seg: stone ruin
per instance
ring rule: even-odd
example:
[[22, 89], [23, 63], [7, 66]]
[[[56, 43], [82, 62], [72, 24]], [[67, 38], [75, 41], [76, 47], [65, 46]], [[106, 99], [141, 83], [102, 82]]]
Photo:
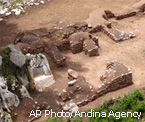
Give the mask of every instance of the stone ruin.
[[132, 79], [132, 73], [130, 69], [123, 65], [123, 64], [116, 61], [110, 61], [112, 62], [107, 62], [107, 67], [106, 71], [101, 77], [102, 84], [97, 88], [99, 89], [94, 89], [85, 79], [81, 74], [71, 69], [68, 70], [68, 79], [70, 80], [68, 83], [68, 87], [65, 89], [63, 89], [59, 96], [65, 104], [63, 104], [63, 109], [66, 110], [66, 109], [69, 110], [71, 106], [72, 103], [77, 105], [74, 107], [78, 106], [80, 107], [85, 105], [90, 102], [107, 93], [123, 88], [133, 84]]
[[86, 32], [80, 32], [72, 34], [69, 38], [70, 42], [70, 48], [72, 53], [75, 54], [81, 52], [83, 50], [87, 53], [88, 53], [89, 56], [95, 56], [99, 55], [99, 51], [98, 53], [99, 50], [98, 37], [94, 36], [93, 37], [90, 33]]
[[110, 61], [112, 62], [107, 62], [107, 67], [106, 72], [100, 77], [102, 78], [100, 78], [103, 83], [99, 86], [97, 92], [98, 96], [105, 94], [109, 92], [117, 90], [128, 86], [133, 84], [132, 79], [132, 73], [130, 68], [128, 68], [121, 63], [116, 61]]
[[103, 32], [109, 37], [116, 42], [118, 42], [130, 39], [136, 37], [136, 36], [133, 32], [125, 33], [124, 32], [117, 29], [112, 30], [114, 29], [107, 30], [109, 29], [105, 28], [102, 28], [102, 32]]
[[58, 48], [50, 39], [46, 38], [39, 38], [36, 34], [32, 33], [26, 33], [22, 32], [22, 33], [20, 32], [16, 37], [14, 41], [14, 45], [15, 44], [20, 48], [24, 55], [25, 54], [29, 53], [32, 54], [36, 54], [40, 53], [45, 52], [49, 55], [56, 64], [58, 66], [64, 66], [66, 64], [65, 59], [65, 58], [60, 52]]
[[94, 94], [93, 88], [90, 84], [86, 82], [85, 78], [79, 73], [73, 70], [69, 69], [68, 72], [68, 78], [70, 81], [68, 83], [68, 87], [65, 89], [63, 89], [59, 96], [65, 104], [63, 106], [64, 110], [66, 110], [70, 108], [71, 106], [71, 104], [75, 104], [80, 107], [87, 104], [87, 103], [91, 101], [92, 97]]

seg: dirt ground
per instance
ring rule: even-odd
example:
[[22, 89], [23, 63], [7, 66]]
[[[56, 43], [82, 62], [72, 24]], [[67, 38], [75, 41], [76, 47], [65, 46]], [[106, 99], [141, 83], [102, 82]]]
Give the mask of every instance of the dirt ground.
[[[118, 43], [116, 43], [104, 34], [99, 32], [95, 34], [99, 37], [100, 51], [100, 56], [94, 57], [89, 57], [83, 52], [75, 55], [68, 51], [63, 53], [66, 57], [67, 62], [67, 66], [63, 68], [57, 68], [54, 64], [48, 56], [48, 58], [52, 72], [54, 75], [56, 83], [47, 90], [42, 93], [32, 93], [32, 96], [35, 100], [48, 102], [52, 107], [58, 111], [55, 106], [56, 104], [54, 99], [58, 96], [58, 94], [62, 89], [66, 88], [68, 80], [67, 77], [67, 69], [71, 68], [83, 74], [88, 82], [96, 89], [101, 83], [100, 78], [101, 74], [105, 72], [106, 66], [106, 61], [116, 60], [121, 62], [132, 70], [133, 74], [133, 79], [134, 85], [128, 87], [108, 94], [102, 97], [101, 97], [85, 106], [80, 108], [82, 110], [92, 108], [102, 103], [103, 100], [107, 100], [111, 97], [115, 97], [120, 96], [133, 90], [136, 88], [142, 88], [145, 84], [144, 80], [145, 78], [145, 52], [144, 54], [145, 46], [145, 36], [144, 32], [145, 26], [145, 15], [139, 15], [137, 16], [117, 21], [113, 19], [109, 21], [111, 21], [113, 25], [113, 28], [117, 28], [123, 31], [128, 32], [132, 31], [136, 34], [136, 38]], [[17, 32], [25, 30], [30, 30], [42, 28], [46, 29], [52, 26], [56, 23], [60, 21], [67, 23], [71, 23], [75, 22], [82, 21], [88, 18], [89, 13], [98, 8], [104, 8], [102, 9], [112, 10], [113, 12], [120, 13], [128, 8], [135, 3], [140, 0], [116, 0], [118, 1], [110, 0], [53, 0], [47, 3], [36, 7], [30, 7], [26, 9], [25, 14], [18, 16], [20, 17], [13, 16], [6, 18], [4, 22], [0, 22], [0, 49], [4, 48], [4, 47], [13, 42], [13, 40]], [[40, 120], [36, 120], [39, 122], [47, 118], [41, 118]]]

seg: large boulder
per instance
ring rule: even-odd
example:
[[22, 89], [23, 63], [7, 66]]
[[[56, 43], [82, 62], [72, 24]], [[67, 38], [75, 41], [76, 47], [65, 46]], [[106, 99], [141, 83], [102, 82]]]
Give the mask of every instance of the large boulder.
[[51, 72], [49, 64], [47, 58], [46, 59], [45, 55], [41, 54], [31, 55], [32, 54], [27, 54], [28, 59], [29, 57], [30, 62], [28, 68], [31, 79], [31, 82], [33, 82], [37, 90], [41, 90], [45, 89], [45, 88], [50, 86], [55, 83], [55, 81], [52, 73]]
[[18, 47], [14, 45], [10, 45], [7, 47], [9, 47], [11, 51], [10, 56], [10, 60], [12, 63], [13, 64], [17, 67], [21, 68], [25, 65], [26, 61], [26, 57], [25, 57], [23, 53], [22, 55], [22, 53]]
[[18, 96], [8, 90], [7, 83], [7, 81], [2, 77], [0, 77], [0, 96], [2, 100], [3, 106], [4, 104], [5, 110], [6, 108], [8, 112], [12, 112], [10, 111], [12, 110], [19, 105], [19, 101]]

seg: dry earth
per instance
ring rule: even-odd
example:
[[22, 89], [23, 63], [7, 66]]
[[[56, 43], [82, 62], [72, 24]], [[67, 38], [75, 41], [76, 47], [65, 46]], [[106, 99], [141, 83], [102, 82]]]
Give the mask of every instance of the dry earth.
[[[145, 15], [138, 15], [138, 16], [125, 19], [117, 21], [113, 19], [111, 20], [113, 24], [113, 28], [117, 28], [126, 32], [132, 31], [136, 34], [136, 38], [118, 43], [116, 43], [104, 34], [99, 32], [95, 34], [99, 37], [100, 48], [101, 46], [100, 52], [100, 56], [94, 57], [89, 57], [83, 52], [75, 55], [70, 52], [64, 52], [67, 62], [67, 67], [61, 68], [57, 68], [54, 64], [48, 56], [48, 58], [52, 72], [57, 82], [47, 90], [42, 93], [37, 94], [32, 92], [32, 96], [35, 100], [48, 102], [52, 106], [56, 106], [56, 107], [51, 107], [58, 111], [54, 98], [55, 99], [58, 93], [67, 86], [68, 79], [67, 78], [67, 69], [71, 68], [82, 73], [86, 78], [86, 80], [96, 88], [101, 82], [99, 78], [106, 68], [106, 61], [111, 60], [117, 60], [121, 62], [132, 69], [133, 75], [133, 79], [134, 85], [128, 87], [108, 94], [102, 97], [101, 97], [85, 106], [81, 108], [81, 110], [94, 107], [102, 103], [103, 100], [107, 100], [111, 97], [123, 96], [122, 95], [135, 89], [136, 88], [142, 88], [145, 84], [145, 65], [144, 60], [145, 62], [145, 56], [144, 52], [145, 48], [145, 36], [144, 32], [145, 26]], [[120, 13], [128, 8], [135, 3], [140, 0], [116, 0], [118, 1], [110, 0], [53, 0], [52, 1], [40, 6], [27, 8], [25, 14], [18, 16], [20, 17], [13, 16], [6, 18], [4, 22], [0, 22], [0, 49], [4, 48], [4, 47], [13, 42], [13, 38], [14, 38], [17, 32], [24, 30], [31, 30], [36, 29], [43, 28], [47, 29], [52, 26], [57, 22], [62, 21], [65, 23], [71, 23], [80, 21], [84, 20], [88, 18], [89, 13], [98, 8], [101, 8], [114, 11], [115, 12]], [[39, 121], [39, 122], [47, 118], [42, 117]], [[50, 96], [53, 94], [53, 97]]]

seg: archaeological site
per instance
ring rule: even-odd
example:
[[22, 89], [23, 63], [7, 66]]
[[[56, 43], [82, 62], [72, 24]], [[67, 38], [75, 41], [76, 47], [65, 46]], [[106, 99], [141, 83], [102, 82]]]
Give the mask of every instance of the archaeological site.
[[[145, 122], [145, 38], [145, 0], [59, 0], [0, 0], [0, 122]], [[89, 113], [92, 109], [96, 112], [109, 114], [110, 111], [117, 112], [129, 112], [132, 114], [123, 118], [123, 116], [117, 119], [117, 114], [113, 117], [108, 116], [86, 117], [84, 113]], [[57, 113], [62, 112], [72, 114], [71, 116], [63, 116]], [[79, 112], [83, 112], [82, 116], [80, 115], [74, 116]], [[136, 117], [133, 112], [137, 113]]]

